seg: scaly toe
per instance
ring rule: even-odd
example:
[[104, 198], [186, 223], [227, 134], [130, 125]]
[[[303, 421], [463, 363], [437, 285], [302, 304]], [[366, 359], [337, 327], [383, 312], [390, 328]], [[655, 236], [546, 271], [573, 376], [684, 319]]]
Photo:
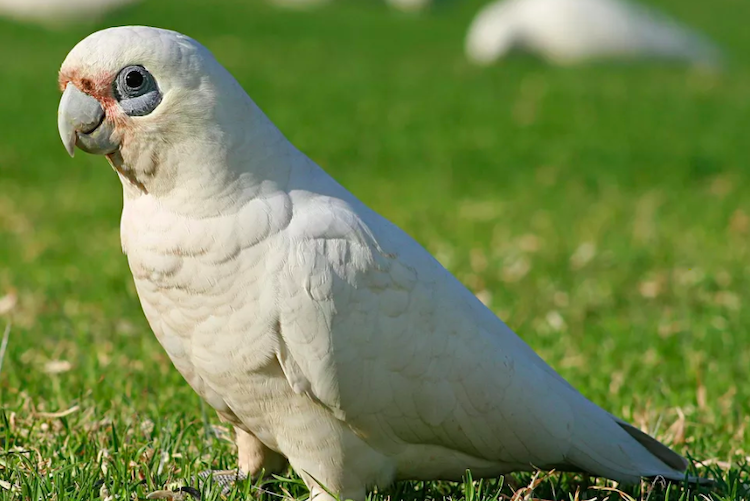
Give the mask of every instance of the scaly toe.
[[200, 487], [210, 476], [214, 485], [218, 485], [221, 489], [222, 494], [227, 495], [231, 490], [231, 489], [237, 482], [246, 480], [248, 477], [245, 473], [238, 469], [231, 470], [210, 470], [199, 473], [193, 480], [197, 480], [197, 482], [190, 482], [198, 485]]

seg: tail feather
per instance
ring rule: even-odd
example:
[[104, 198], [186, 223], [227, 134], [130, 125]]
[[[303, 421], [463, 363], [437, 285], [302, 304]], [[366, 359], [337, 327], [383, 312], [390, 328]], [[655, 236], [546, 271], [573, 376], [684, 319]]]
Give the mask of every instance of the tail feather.
[[634, 438], [652, 454], [665, 464], [680, 473], [682, 473], [682, 477], [676, 476], [664, 477], [668, 480], [678, 482], [686, 481], [690, 484], [699, 485], [711, 485], [715, 482], [711, 479], [685, 474], [689, 465], [689, 461], [685, 458], [651, 436], [637, 428], [621, 420], [616, 418], [617, 423], [632, 437]]
[[588, 400], [579, 407], [575, 422], [574, 445], [565, 456], [567, 462], [593, 475], [606, 477], [625, 484], [631, 484], [639, 482], [641, 478], [660, 477], [674, 481], [681, 481], [685, 479], [685, 472], [688, 466], [687, 460], [666, 446], [647, 434], [604, 411]]
[[672, 450], [668, 447], [649, 435], [637, 428], [625, 422], [618, 419], [617, 422], [621, 428], [625, 430], [629, 435], [635, 439], [652, 454], [668, 466], [678, 471], [683, 472], [686, 470], [689, 464], [686, 459]]

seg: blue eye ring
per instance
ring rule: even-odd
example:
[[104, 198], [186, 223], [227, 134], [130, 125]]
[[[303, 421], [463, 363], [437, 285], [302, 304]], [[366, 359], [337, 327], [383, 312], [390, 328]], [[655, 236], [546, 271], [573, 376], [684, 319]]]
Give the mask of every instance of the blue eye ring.
[[160, 104], [162, 96], [155, 79], [147, 69], [139, 65], [131, 65], [122, 69], [113, 82], [113, 90], [115, 97], [126, 114], [130, 116], [144, 116], [149, 114]]

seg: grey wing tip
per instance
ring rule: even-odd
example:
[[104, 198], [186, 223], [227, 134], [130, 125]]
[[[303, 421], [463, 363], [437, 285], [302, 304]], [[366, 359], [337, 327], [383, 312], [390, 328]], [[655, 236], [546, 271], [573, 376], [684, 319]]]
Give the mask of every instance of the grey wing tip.
[[[703, 486], [710, 487], [716, 482], [712, 479], [687, 474], [686, 472], [690, 464], [688, 460], [654, 438], [635, 427], [618, 419], [618, 424], [650, 452], [666, 465], [674, 469], [676, 474], [669, 477], [660, 476], [650, 477], [657, 479], [661, 478], [671, 483], [685, 483], [696, 486]], [[681, 471], [684, 475], [678, 475]]]
[[687, 470], [689, 464], [688, 460], [654, 438], [635, 427], [618, 419], [618, 424], [630, 435], [635, 439], [652, 454], [669, 467], [679, 472], [683, 472]]

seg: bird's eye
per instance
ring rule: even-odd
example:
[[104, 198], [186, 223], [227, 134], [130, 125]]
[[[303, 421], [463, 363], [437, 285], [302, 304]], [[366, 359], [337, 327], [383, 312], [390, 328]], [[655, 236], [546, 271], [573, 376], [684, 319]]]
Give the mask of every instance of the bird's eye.
[[161, 101], [162, 95], [153, 76], [142, 66], [128, 66], [121, 70], [113, 83], [113, 88], [115, 96], [125, 113], [131, 116], [141, 116], [148, 115], [158, 106]]
[[136, 70], [130, 70], [125, 77], [126, 86], [130, 89], [136, 90], [140, 88], [143, 84], [145, 79], [140, 71]]

